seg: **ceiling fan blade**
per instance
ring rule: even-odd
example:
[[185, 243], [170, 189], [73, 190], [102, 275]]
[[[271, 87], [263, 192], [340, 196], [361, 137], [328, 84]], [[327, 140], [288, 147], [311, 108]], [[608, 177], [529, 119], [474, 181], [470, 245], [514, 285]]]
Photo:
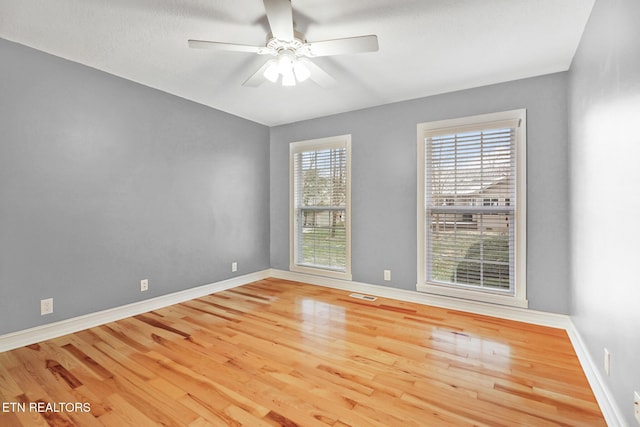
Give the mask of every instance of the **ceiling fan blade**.
[[245, 52], [254, 53], [261, 53], [266, 48], [261, 47], [246, 45], [218, 42], [198, 40], [188, 40], [189, 47], [193, 48], [223, 51]]
[[271, 61], [268, 61], [263, 65], [252, 75], [246, 80], [242, 84], [243, 86], [250, 87], [257, 87], [266, 81], [266, 76], [265, 78], [264, 73], [271, 63]]
[[305, 58], [302, 58], [298, 60], [303, 63], [307, 68], [309, 70], [310, 74], [309, 78], [313, 81], [320, 86], [324, 88], [328, 88], [332, 86], [336, 83], [335, 79], [317, 65], [311, 61]]
[[368, 35], [366, 36], [362, 36], [330, 40], [308, 43], [307, 48], [310, 57], [326, 56], [357, 53], [378, 51], [378, 46], [377, 35]]
[[264, 5], [267, 17], [271, 30], [272, 35], [277, 39], [287, 41], [293, 41], [294, 39], [293, 21], [291, 0], [264, 0]]

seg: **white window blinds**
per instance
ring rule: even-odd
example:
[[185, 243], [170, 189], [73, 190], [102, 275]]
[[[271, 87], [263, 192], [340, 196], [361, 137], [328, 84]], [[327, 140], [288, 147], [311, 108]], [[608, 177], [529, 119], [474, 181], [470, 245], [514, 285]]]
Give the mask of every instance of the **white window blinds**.
[[515, 293], [516, 239], [517, 233], [516, 208], [517, 204], [516, 137], [519, 120], [515, 119], [478, 124], [428, 130], [424, 133], [425, 177], [424, 189], [426, 245], [425, 252], [426, 281], [433, 284], [450, 285], [511, 294]]
[[292, 185], [293, 209], [292, 215], [293, 223], [293, 248], [292, 253], [295, 266], [319, 269], [343, 273], [347, 273], [349, 269], [348, 231], [348, 201], [349, 193], [348, 182], [348, 152], [347, 139], [341, 138], [292, 144]]

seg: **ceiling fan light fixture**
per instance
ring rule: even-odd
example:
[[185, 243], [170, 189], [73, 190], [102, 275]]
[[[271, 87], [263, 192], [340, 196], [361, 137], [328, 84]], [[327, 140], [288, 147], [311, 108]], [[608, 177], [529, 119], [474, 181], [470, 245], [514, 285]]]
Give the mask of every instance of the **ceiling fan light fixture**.
[[282, 76], [282, 86], [296, 86], [296, 79], [294, 73], [294, 64], [296, 61], [294, 53], [286, 50], [279, 54], [278, 61], [278, 66], [279, 72]]
[[279, 67], [278, 66], [278, 62], [275, 60], [270, 60], [268, 66], [264, 72], [264, 77], [273, 83], [276, 83], [279, 77], [280, 73]]
[[293, 72], [293, 65], [295, 58], [293, 54], [288, 51], [284, 51], [279, 54], [278, 59], [278, 65], [280, 74], [284, 76]]

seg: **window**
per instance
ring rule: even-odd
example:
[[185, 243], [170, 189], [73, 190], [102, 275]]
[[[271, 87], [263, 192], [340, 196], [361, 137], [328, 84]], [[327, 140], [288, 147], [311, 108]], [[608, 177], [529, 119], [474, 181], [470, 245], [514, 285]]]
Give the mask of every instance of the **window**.
[[422, 124], [418, 124], [418, 233], [418, 291], [523, 307], [527, 307], [526, 294], [525, 251], [526, 199], [525, 183], [526, 175], [525, 140], [526, 136], [525, 109]]
[[291, 188], [290, 201], [291, 205], [290, 214], [291, 235], [290, 250], [290, 270], [295, 271], [351, 280], [350, 239], [350, 135], [290, 143], [290, 175]]

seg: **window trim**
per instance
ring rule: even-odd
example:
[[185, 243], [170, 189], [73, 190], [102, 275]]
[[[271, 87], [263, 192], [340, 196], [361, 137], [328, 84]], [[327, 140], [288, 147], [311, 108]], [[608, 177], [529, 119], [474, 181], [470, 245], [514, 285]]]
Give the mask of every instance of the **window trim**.
[[[417, 124], [417, 156], [418, 160], [417, 189], [417, 291], [444, 296], [467, 299], [483, 302], [527, 308], [529, 303], [526, 297], [526, 149], [526, 108], [508, 111], [437, 121], [421, 123]], [[515, 251], [515, 286], [514, 293], [509, 295], [493, 293], [489, 291], [472, 288], [458, 287], [426, 282], [427, 273], [426, 246], [427, 242], [426, 229], [425, 183], [426, 169], [425, 159], [426, 149], [426, 135], [436, 132], [444, 133], [453, 131], [458, 132], [466, 129], [475, 130], [484, 125], [505, 121], [518, 120], [519, 125], [516, 129], [516, 196], [515, 216], [516, 220]]]
[[[352, 281], [351, 264], [351, 134], [346, 135], [342, 135], [290, 143], [289, 164], [289, 211], [290, 233], [289, 237], [290, 247], [290, 260], [289, 267], [290, 271]], [[298, 265], [295, 263], [296, 257], [296, 243], [295, 186], [295, 154], [299, 152], [327, 149], [333, 148], [346, 148], [346, 199], [345, 203], [346, 259], [345, 270], [344, 272], [327, 269]]]

